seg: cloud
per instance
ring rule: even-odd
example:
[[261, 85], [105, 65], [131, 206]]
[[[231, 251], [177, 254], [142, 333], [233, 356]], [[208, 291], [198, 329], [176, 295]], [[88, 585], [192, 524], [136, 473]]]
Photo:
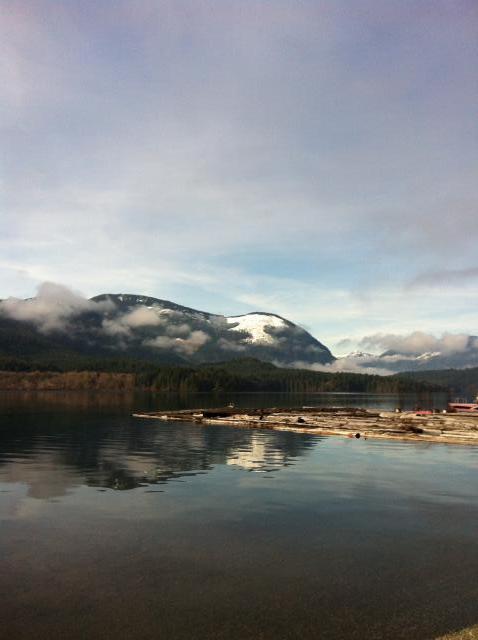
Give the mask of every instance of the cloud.
[[299, 361], [294, 363], [294, 367], [312, 369], [318, 371], [331, 372], [349, 372], [384, 375], [390, 375], [399, 371], [421, 368], [442, 368], [476, 366], [478, 361], [478, 337], [467, 334], [455, 334], [447, 333], [437, 336], [419, 331], [415, 331], [408, 334], [389, 334], [381, 333], [365, 336], [358, 340], [345, 339], [341, 341], [346, 347], [358, 341], [358, 346], [376, 353], [358, 351], [339, 358], [330, 364], [318, 365]]
[[111, 309], [113, 305], [109, 300], [97, 303], [87, 299], [81, 294], [70, 289], [63, 285], [47, 282], [38, 287], [37, 295], [33, 298], [25, 300], [14, 298], [9, 298], [0, 302], [0, 314], [15, 320], [31, 322], [43, 333], [47, 333], [55, 331], [66, 331], [69, 327], [69, 320], [75, 316], [88, 311], [100, 313]]
[[166, 326], [166, 335], [173, 337], [178, 337], [182, 338], [191, 335], [191, 327], [186, 323], [182, 323], [178, 325], [173, 324]]
[[343, 338], [336, 343], [336, 347], [339, 349], [349, 349], [353, 346], [353, 341], [349, 338]]
[[239, 353], [244, 351], [247, 349], [247, 345], [237, 342], [223, 338], [219, 338], [217, 342], [217, 346], [221, 349], [225, 351], [230, 351]]
[[291, 364], [285, 364], [278, 361], [274, 362], [277, 366], [311, 370], [319, 372], [330, 373], [356, 373], [374, 375], [390, 375], [394, 373], [392, 370], [387, 368], [385, 364], [378, 359], [372, 359], [365, 363], [353, 358], [344, 357], [336, 360], [328, 364], [318, 364], [302, 361], [296, 361]]
[[132, 336], [132, 330], [143, 327], [159, 326], [167, 324], [167, 318], [164, 317], [159, 310], [154, 310], [145, 306], [141, 306], [133, 310], [124, 314], [110, 318], [103, 319], [102, 326], [104, 332], [110, 335], [127, 338]]
[[122, 322], [121, 323], [121, 319], [114, 319], [104, 318], [102, 321], [102, 329], [105, 334], [115, 337], [122, 338], [128, 338], [132, 336], [132, 333], [130, 327]]
[[382, 351], [395, 351], [399, 353], [411, 356], [428, 352], [438, 352], [445, 355], [456, 353], [461, 353], [470, 348], [470, 341], [474, 340], [471, 336], [464, 334], [443, 334], [440, 338], [420, 331], [416, 331], [407, 335], [391, 334], [376, 334], [363, 337], [360, 341], [360, 346], [367, 349], [372, 349]]
[[190, 356], [210, 340], [212, 336], [201, 330], [193, 330], [189, 324], [177, 321], [184, 317], [182, 313], [172, 310], [152, 309], [145, 306], [141, 306], [125, 313], [116, 315], [116, 305], [109, 299], [99, 302], [87, 299], [81, 294], [62, 285], [51, 283], [44, 283], [38, 289], [37, 296], [31, 299], [23, 300], [12, 298], [0, 301], [0, 315], [19, 321], [31, 322], [43, 333], [74, 331], [72, 320], [81, 313], [90, 312], [107, 316], [101, 319], [101, 329], [104, 333], [117, 339], [117, 348], [125, 348], [128, 341], [134, 338], [136, 329], [154, 327], [165, 333], [154, 338], [144, 340], [142, 344], [160, 349], [171, 349], [179, 353]]
[[144, 306], [142, 306], [122, 316], [122, 322], [128, 326], [134, 328], [149, 326], [158, 326], [164, 323], [164, 319], [154, 310]]
[[461, 286], [469, 281], [472, 281], [478, 279], [478, 267], [473, 267], [472, 268], [445, 270], [441, 270], [422, 274], [417, 276], [407, 284], [408, 288], [441, 287], [445, 285], [456, 285]]
[[[460, 10], [441, 0], [433, 11], [422, 3], [338, 2], [218, 2], [207, 0], [116, 2], [100, 7], [98, 3], [59, 3], [51, 13], [32, 0], [12, 0], [0, 27], [0, 75], [2, 146], [2, 213], [0, 225], [0, 295], [31, 295], [33, 285], [43, 280], [65, 280], [90, 294], [126, 288], [233, 315], [260, 306], [310, 326], [323, 341], [352, 332], [394, 332], [401, 289], [419, 273], [426, 274], [419, 287], [431, 286], [434, 273], [451, 287], [475, 278], [463, 265], [474, 264], [478, 231], [474, 128], [476, 117], [476, 2], [460, 2]], [[470, 330], [477, 318], [471, 296], [452, 308], [450, 290], [409, 303], [399, 319], [428, 330]], [[358, 302], [367, 293], [373, 305]]]
[[168, 335], [162, 335], [152, 339], [146, 340], [142, 343], [146, 346], [160, 349], [173, 350], [180, 354], [191, 356], [203, 346], [211, 339], [211, 336], [200, 330], [194, 330], [186, 337], [172, 337]]

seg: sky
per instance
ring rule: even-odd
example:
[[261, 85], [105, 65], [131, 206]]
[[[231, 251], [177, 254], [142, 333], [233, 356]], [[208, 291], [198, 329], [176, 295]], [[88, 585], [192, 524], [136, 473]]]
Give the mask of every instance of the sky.
[[475, 0], [366, 0], [355, 2], [336, 0], [97, 0], [0, 0], [0, 298], [33, 296], [43, 282], [59, 283], [90, 297], [106, 291], [146, 294], [228, 316], [257, 310], [278, 313], [303, 326], [338, 354], [362, 345], [364, 336], [405, 335], [418, 331], [435, 336], [478, 333], [478, 73], [478, 5]]

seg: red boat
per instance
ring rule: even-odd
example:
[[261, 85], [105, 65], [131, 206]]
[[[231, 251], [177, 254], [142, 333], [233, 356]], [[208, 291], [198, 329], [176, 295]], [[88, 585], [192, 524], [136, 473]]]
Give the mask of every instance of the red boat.
[[453, 402], [448, 404], [448, 410], [451, 412], [467, 413], [474, 412], [478, 412], [478, 403]]

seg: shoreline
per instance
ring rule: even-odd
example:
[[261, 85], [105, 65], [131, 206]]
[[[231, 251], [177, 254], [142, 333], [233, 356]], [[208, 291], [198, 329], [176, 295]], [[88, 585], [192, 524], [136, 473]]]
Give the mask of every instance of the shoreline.
[[358, 408], [325, 407], [321, 408], [300, 407], [291, 409], [270, 408], [266, 409], [248, 409], [220, 408], [173, 411], [136, 412], [132, 414], [135, 418], [168, 421], [186, 421], [209, 425], [227, 425], [242, 428], [257, 428], [353, 438], [367, 438], [404, 441], [478, 445], [478, 415], [458, 413], [437, 413], [422, 415], [412, 411], [400, 412], [375, 411]]

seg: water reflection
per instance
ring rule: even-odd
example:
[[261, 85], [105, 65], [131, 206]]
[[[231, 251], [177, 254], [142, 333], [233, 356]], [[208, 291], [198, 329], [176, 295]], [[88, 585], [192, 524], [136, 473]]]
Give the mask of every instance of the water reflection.
[[[243, 446], [232, 451], [226, 459], [226, 463], [253, 472], [261, 472], [265, 473], [275, 471], [290, 464], [293, 457], [290, 451], [277, 447], [276, 432], [273, 435], [257, 431], [252, 431], [247, 446]], [[297, 451], [293, 452], [297, 455]]]
[[104, 489], [129, 490], [148, 485], [163, 484], [190, 475], [206, 473], [216, 465], [226, 465], [253, 472], [271, 472], [292, 464], [297, 457], [304, 456], [320, 439], [311, 435], [191, 425], [146, 422], [130, 417], [132, 411], [159, 408], [188, 408], [202, 406], [217, 406], [232, 400], [239, 406], [292, 406], [347, 405], [383, 408], [417, 403], [436, 405], [444, 400], [439, 393], [419, 399], [415, 396], [332, 394], [230, 394], [224, 395], [202, 394], [142, 394], [138, 393], [44, 392], [0, 392], [0, 481], [27, 484], [27, 496], [40, 499], [57, 498], [82, 485]]
[[0, 481], [26, 484], [28, 497], [43, 499], [63, 496], [75, 487], [81, 485], [118, 490], [128, 490], [149, 485], [162, 484], [188, 476], [207, 472], [217, 465], [231, 465], [253, 471], [273, 471], [290, 464], [314, 446], [319, 439], [306, 435], [283, 432], [274, 433], [223, 427], [202, 427], [194, 424], [154, 422], [103, 413], [95, 414], [90, 410], [89, 415], [52, 413], [10, 415], [2, 427], [0, 455]]
[[[177, 640], [227, 638], [375, 639], [400, 640], [438, 637], [453, 629], [473, 624], [477, 621], [478, 513], [476, 502], [478, 449], [380, 442], [340, 438], [320, 439], [312, 435], [130, 419], [131, 409], [158, 406], [159, 398], [50, 394], [0, 403], [0, 592], [0, 615], [4, 637], [17, 638], [173, 638]], [[255, 406], [286, 405], [287, 397], [275, 403], [268, 397], [256, 395]], [[177, 405], [199, 405], [198, 398], [177, 398]], [[289, 396], [290, 404], [297, 404], [297, 396]]]
[[92, 391], [21, 391], [17, 392], [0, 390], [0, 415], [10, 412], [38, 413], [53, 410], [83, 411], [100, 410], [123, 412], [129, 410], [167, 409], [171, 410], [202, 407], [223, 406], [233, 401], [237, 407], [254, 407], [341, 406], [356, 406], [384, 410], [392, 410], [397, 407], [412, 409], [416, 406], [424, 408], [445, 408], [448, 398], [446, 393], [368, 394], [340, 393], [183, 393], [153, 393], [124, 391], [120, 393], [109, 391], [96, 392]]

